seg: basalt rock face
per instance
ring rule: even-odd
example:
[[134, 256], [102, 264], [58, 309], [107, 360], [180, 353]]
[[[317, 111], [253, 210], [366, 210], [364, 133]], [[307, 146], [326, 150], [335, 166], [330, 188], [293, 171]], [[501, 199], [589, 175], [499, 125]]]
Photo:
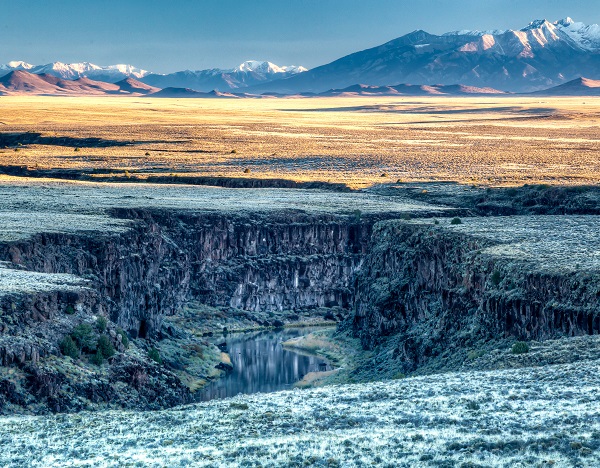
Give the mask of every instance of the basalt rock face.
[[468, 346], [478, 341], [510, 337], [514, 339], [543, 340], [556, 337], [600, 333], [600, 276], [597, 271], [543, 272], [524, 262], [505, 259], [481, 253], [486, 248], [495, 244], [491, 240], [449, 231], [430, 225], [391, 221], [376, 225], [373, 234], [373, 244], [356, 279], [356, 302], [351, 327], [366, 349], [372, 349], [394, 336], [393, 357], [405, 372], [411, 372], [431, 358], [451, 350]]
[[[136, 335], [141, 328], [149, 333], [159, 328], [163, 316], [174, 311], [185, 297], [189, 280], [189, 268], [186, 254], [174, 248], [162, 234], [159, 225], [135, 222], [130, 231], [112, 235], [93, 233], [85, 233], [81, 235], [63, 234], [39, 234], [31, 238], [0, 247], [0, 254], [2, 258], [28, 270], [47, 273], [69, 273], [88, 279], [89, 288], [97, 292], [98, 301], [87, 308], [94, 314], [108, 314], [114, 322]], [[52, 307], [65, 309], [68, 304], [62, 306], [58, 303]], [[72, 306], [81, 301], [73, 299]]]
[[[112, 320], [134, 336], [155, 336], [164, 318], [192, 298], [213, 306], [222, 306], [254, 311], [307, 309], [334, 306], [348, 308], [352, 300], [351, 281], [366, 249], [371, 225], [328, 216], [311, 216], [297, 214], [245, 217], [205, 214], [177, 214], [155, 211], [115, 210], [114, 216], [132, 220], [132, 230], [114, 235], [95, 235], [40, 234], [29, 239], [0, 246], [0, 257], [29, 270], [50, 273], [69, 273], [89, 279], [90, 288], [98, 292], [99, 301], [93, 305], [93, 311], [99, 313], [108, 312]], [[61, 308], [56, 302], [52, 307]]]
[[[20, 394], [23, 401], [43, 399], [51, 412], [84, 409], [80, 399], [136, 408], [156, 408], [190, 402], [193, 396], [167, 368], [162, 372], [147, 359], [123, 354], [109, 360], [110, 371], [105, 377], [80, 385], [52, 367], [45, 366], [44, 359], [62, 356], [59, 343], [81, 323], [93, 324], [97, 316], [109, 316], [113, 344], [118, 351], [124, 351], [117, 331], [121, 327], [132, 338], [161, 339], [163, 320], [192, 300], [226, 310], [233, 308], [254, 312], [312, 309], [326, 307], [348, 310], [353, 302], [352, 281], [366, 251], [373, 221], [361, 221], [352, 216], [310, 215], [299, 212], [239, 215], [140, 209], [113, 209], [112, 217], [131, 221], [130, 229], [111, 233], [82, 232], [77, 234], [39, 233], [29, 238], [0, 244], [0, 260], [10, 268], [52, 274], [69, 274], [84, 280], [80, 288], [0, 296], [0, 365], [16, 365], [26, 374], [28, 394]], [[44, 390], [47, 375], [51, 382], [49, 393]]]
[[[359, 266], [370, 236], [370, 224], [332, 216], [309, 216], [299, 213], [240, 216], [155, 212], [151, 214], [144, 213], [143, 225], [152, 228], [164, 240], [163, 244], [179, 254], [182, 259], [173, 267], [180, 270], [180, 277], [175, 279], [175, 287], [180, 289], [179, 305], [190, 298], [214, 307], [230, 307], [249, 311], [292, 310], [334, 306], [348, 308], [352, 299], [351, 285], [354, 272]], [[118, 216], [136, 219], [141, 213], [119, 212]]]
[[66, 330], [58, 317], [65, 316], [65, 310], [73, 310], [84, 307], [89, 310], [94, 310], [98, 302], [98, 298], [94, 290], [83, 288], [77, 291], [54, 291], [39, 293], [0, 296], [0, 366], [8, 366], [13, 364], [22, 365], [28, 362], [37, 363], [40, 359], [58, 353], [57, 340], [63, 336]]

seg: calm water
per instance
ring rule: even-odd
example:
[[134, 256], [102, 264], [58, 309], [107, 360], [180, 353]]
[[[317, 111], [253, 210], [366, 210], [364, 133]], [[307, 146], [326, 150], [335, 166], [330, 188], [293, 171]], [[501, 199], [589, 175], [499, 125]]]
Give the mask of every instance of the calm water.
[[240, 334], [232, 334], [225, 337], [215, 338], [211, 341], [218, 343], [226, 342], [226, 351], [230, 355], [233, 366], [233, 371], [199, 391], [198, 398], [202, 401], [230, 397], [242, 393], [246, 394], [262, 392], [272, 392], [291, 388], [298, 381], [309, 372], [331, 370], [330, 366], [323, 360], [317, 357], [305, 356], [282, 348], [281, 343], [291, 338], [309, 334], [314, 329], [303, 328]]

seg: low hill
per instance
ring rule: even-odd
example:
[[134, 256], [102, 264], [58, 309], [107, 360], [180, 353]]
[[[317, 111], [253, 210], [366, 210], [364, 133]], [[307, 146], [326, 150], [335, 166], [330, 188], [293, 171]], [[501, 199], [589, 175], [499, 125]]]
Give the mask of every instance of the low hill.
[[600, 80], [594, 80], [582, 77], [581, 77], [558, 86], [550, 88], [546, 90], [535, 93], [536, 94], [555, 96], [600, 96]]
[[116, 83], [97, 81], [84, 77], [73, 80], [64, 79], [48, 74], [36, 74], [23, 70], [14, 70], [0, 78], [0, 95], [71, 95], [84, 96], [119, 95], [144, 95], [160, 91], [160, 89], [142, 83], [132, 78], [128, 78]]
[[161, 90], [161, 89], [144, 83], [140, 81], [130, 77], [127, 78], [116, 83], [120, 91], [124, 93], [133, 93], [145, 95], [155, 93]]
[[357, 84], [343, 89], [332, 89], [318, 95], [321, 96], [345, 96], [349, 97], [354, 96], [403, 96], [401, 95], [414, 96], [443, 95], [473, 95], [496, 94], [504, 94], [504, 92], [491, 88], [482, 88], [458, 84], [454, 85], [421, 85], [401, 84], [393, 86], [373, 86], [361, 84]]
[[229, 93], [224, 93], [216, 91], [206, 92], [201, 92], [188, 88], [169, 87], [148, 95], [148, 97], [163, 98], [235, 98], [239, 98], [239, 96]]

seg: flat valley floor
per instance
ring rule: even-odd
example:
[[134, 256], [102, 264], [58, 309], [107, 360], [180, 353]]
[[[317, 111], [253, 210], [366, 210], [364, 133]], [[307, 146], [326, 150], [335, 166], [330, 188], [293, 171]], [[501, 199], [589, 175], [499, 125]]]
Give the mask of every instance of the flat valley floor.
[[99, 178], [144, 178], [157, 175], [226, 177], [263, 179], [270, 178], [343, 183], [355, 188], [399, 181], [456, 181], [467, 184], [516, 185], [541, 183], [560, 184], [588, 184], [600, 181], [600, 98], [588, 97], [566, 98], [485, 96], [481, 97], [380, 97], [280, 99], [196, 99], [0, 97], [0, 168], [18, 166], [34, 171], [65, 169]]

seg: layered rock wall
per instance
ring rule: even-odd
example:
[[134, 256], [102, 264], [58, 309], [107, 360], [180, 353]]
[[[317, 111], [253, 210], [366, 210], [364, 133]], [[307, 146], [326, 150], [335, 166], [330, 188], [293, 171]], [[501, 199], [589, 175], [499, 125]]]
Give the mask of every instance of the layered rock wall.
[[[299, 213], [239, 216], [142, 210], [114, 210], [113, 216], [132, 221], [131, 229], [122, 233], [38, 234], [30, 238], [0, 245], [0, 259], [28, 270], [47, 273], [69, 273], [86, 278], [91, 289], [97, 291], [99, 299], [92, 304], [91, 313], [108, 313], [111, 319], [134, 336], [154, 336], [160, 330], [163, 318], [191, 299], [215, 306], [236, 308], [253, 311], [292, 310], [334, 306], [348, 308], [352, 301], [351, 283], [367, 245], [370, 234], [370, 224], [333, 216], [310, 216]], [[25, 322], [38, 309], [22, 304], [19, 308], [21, 321]], [[74, 299], [72, 304], [53, 303], [54, 309], [65, 309], [80, 301]]]
[[600, 333], [600, 277], [595, 270], [565, 271], [545, 271], [528, 262], [486, 254], [485, 249], [495, 244], [492, 240], [443, 229], [433, 225], [389, 221], [375, 226], [371, 248], [356, 279], [355, 309], [351, 320], [354, 333], [359, 336], [364, 347], [373, 348], [393, 334], [400, 339], [394, 353], [404, 362], [407, 370], [413, 370], [430, 357], [438, 355], [453, 347], [465, 346], [478, 340], [508, 337], [527, 340]]

